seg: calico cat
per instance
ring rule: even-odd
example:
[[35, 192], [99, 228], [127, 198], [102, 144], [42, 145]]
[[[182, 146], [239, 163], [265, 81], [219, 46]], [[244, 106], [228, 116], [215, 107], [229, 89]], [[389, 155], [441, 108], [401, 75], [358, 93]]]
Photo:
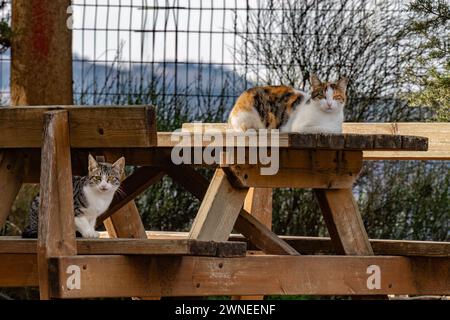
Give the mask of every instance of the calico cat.
[[346, 102], [346, 95], [348, 79], [344, 77], [336, 82], [321, 82], [317, 76], [312, 75], [310, 79], [311, 89], [309, 93], [285, 86], [273, 86], [257, 87], [249, 89], [240, 96], [232, 110], [228, 122], [230, 127], [236, 131], [244, 132], [250, 129], [278, 129], [282, 132], [317, 133], [342, 133], [342, 124], [344, 120], [343, 108]]
[[[73, 196], [75, 223], [76, 231], [80, 233], [83, 238], [98, 238], [99, 234], [95, 229], [96, 219], [107, 210], [111, 203], [114, 195], [119, 189], [125, 165], [125, 158], [121, 158], [113, 164], [98, 162], [89, 154], [89, 172], [87, 176], [77, 176], [73, 177]], [[32, 202], [29, 212], [29, 224], [22, 234], [22, 238], [37, 238], [38, 232], [38, 221], [40, 201], [39, 195], [37, 195]]]

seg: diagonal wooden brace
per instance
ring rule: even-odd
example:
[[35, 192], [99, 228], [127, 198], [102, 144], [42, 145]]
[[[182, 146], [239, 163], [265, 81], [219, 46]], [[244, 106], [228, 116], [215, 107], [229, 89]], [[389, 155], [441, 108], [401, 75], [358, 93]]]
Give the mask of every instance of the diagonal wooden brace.
[[243, 206], [248, 189], [240, 189], [234, 188], [228, 180], [228, 177], [222, 169], [217, 169], [215, 174], [207, 191], [192, 226], [189, 236], [190, 239], [214, 241], [227, 241], [231, 233], [240, 212]]
[[353, 196], [351, 189], [340, 189], [336, 190], [315, 190], [315, 194], [327, 225], [331, 238], [337, 252], [341, 254], [352, 255], [374, 255], [373, 251], [359, 211], [358, 206]]

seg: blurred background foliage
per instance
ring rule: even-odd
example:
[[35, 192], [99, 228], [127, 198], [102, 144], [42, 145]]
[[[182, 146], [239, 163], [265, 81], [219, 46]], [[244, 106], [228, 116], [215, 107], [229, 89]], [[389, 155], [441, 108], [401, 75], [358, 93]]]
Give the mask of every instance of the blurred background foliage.
[[[0, 18], [0, 53], [2, 53], [9, 49], [11, 45], [11, 38], [12, 34], [9, 21], [11, 15], [7, 14], [5, 16]], [[4, 0], [0, 0], [0, 11], [4, 10], [7, 4], [8, 3]]]
[[444, 0], [416, 0], [409, 3], [410, 19], [406, 26], [401, 32], [402, 37], [405, 38], [412, 36], [416, 37], [414, 43], [414, 47], [417, 53], [416, 59], [412, 59], [406, 69], [406, 74], [408, 81], [420, 89], [412, 92], [408, 96], [409, 102], [413, 105], [426, 105], [432, 107], [436, 112], [437, 118], [443, 121], [450, 121], [450, 9], [450, 5], [448, 1]]

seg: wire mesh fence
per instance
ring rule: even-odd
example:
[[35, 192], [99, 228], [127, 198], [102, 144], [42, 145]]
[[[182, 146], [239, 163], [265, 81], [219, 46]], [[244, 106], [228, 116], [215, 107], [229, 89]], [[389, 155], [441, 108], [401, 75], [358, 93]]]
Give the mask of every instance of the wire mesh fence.
[[98, 1], [74, 1], [74, 48], [79, 47], [74, 53], [75, 98], [82, 103], [122, 103], [139, 102], [157, 99], [158, 106], [163, 107], [169, 104], [183, 105], [187, 108], [194, 104], [200, 109], [216, 109], [229, 105], [249, 82], [246, 65], [238, 59], [237, 49], [246, 44], [239, 38], [238, 21], [245, 18], [250, 9], [248, 1], [184, 1], [180, 0], [166, 1]]
[[[335, 1], [310, 0], [306, 1], [242, 0], [73, 0], [73, 55], [74, 101], [79, 104], [118, 104], [153, 103], [162, 108], [175, 105], [188, 110], [193, 118], [201, 114], [222, 114], [245, 88], [261, 84], [285, 84], [305, 87], [305, 61], [295, 52], [289, 52], [301, 46], [313, 52], [319, 49], [313, 45], [333, 39], [344, 42], [346, 38], [355, 38], [354, 30], [340, 30], [334, 37], [331, 30], [321, 30], [316, 21], [338, 17], [343, 22], [365, 21], [369, 24], [380, 19], [376, 16], [399, 16], [403, 6], [399, 0], [382, 1], [378, 0], [360, 1], [351, 0]], [[4, 99], [9, 94], [10, 51], [0, 55], [0, 89]], [[346, 67], [343, 62], [330, 59], [329, 63], [337, 69], [336, 76], [353, 68], [351, 61]], [[393, 62], [400, 53], [394, 46], [388, 46], [382, 53]], [[383, 92], [376, 92], [364, 99], [383, 99]], [[391, 19], [391, 29], [396, 30], [398, 19]], [[289, 42], [292, 49], [286, 50], [280, 42]], [[310, 68], [320, 69], [323, 63], [319, 61]], [[383, 30], [383, 37], [389, 38], [392, 34]], [[298, 25], [303, 30], [296, 29], [296, 21], [302, 22]], [[362, 39], [366, 36], [361, 33], [356, 40]], [[271, 47], [280, 49], [269, 53]], [[305, 42], [295, 43], [300, 37]], [[384, 64], [384, 68], [393, 68], [388, 64]], [[386, 22], [379, 27], [387, 28]], [[352, 42], [347, 45], [351, 51]], [[326, 53], [321, 59], [327, 59]], [[375, 72], [387, 72], [381, 69]]]
[[[0, 44], [0, 105], [7, 102], [9, 95], [9, 72], [11, 59], [10, 56], [10, 50], [7, 50], [7, 46], [3, 44], [3, 39], [1, 39]], [[3, 31], [3, 26], [9, 24], [10, 20], [10, 0], [0, 0], [0, 26]]]

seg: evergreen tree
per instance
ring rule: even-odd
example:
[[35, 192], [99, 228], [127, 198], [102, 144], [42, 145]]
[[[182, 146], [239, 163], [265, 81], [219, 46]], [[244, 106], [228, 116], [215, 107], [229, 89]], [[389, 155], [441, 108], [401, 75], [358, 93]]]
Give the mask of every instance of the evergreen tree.
[[417, 47], [418, 54], [416, 59], [412, 61], [407, 71], [407, 77], [409, 82], [413, 84], [409, 100], [412, 105], [419, 105], [432, 107], [436, 111], [437, 119], [443, 121], [450, 121], [450, 7], [450, 3], [446, 0], [415, 0], [409, 4], [410, 18], [404, 33], [404, 37], [410, 39], [415, 39], [411, 42]]
[[[11, 40], [11, 30], [9, 24], [9, 14], [6, 14], [4, 17], [0, 18], [0, 53], [2, 53], [8, 49], [11, 45], [10, 38]], [[0, 12], [2, 12], [7, 9], [6, 8], [6, 4], [7, 4], [5, 0], [1, 0], [0, 3]]]

